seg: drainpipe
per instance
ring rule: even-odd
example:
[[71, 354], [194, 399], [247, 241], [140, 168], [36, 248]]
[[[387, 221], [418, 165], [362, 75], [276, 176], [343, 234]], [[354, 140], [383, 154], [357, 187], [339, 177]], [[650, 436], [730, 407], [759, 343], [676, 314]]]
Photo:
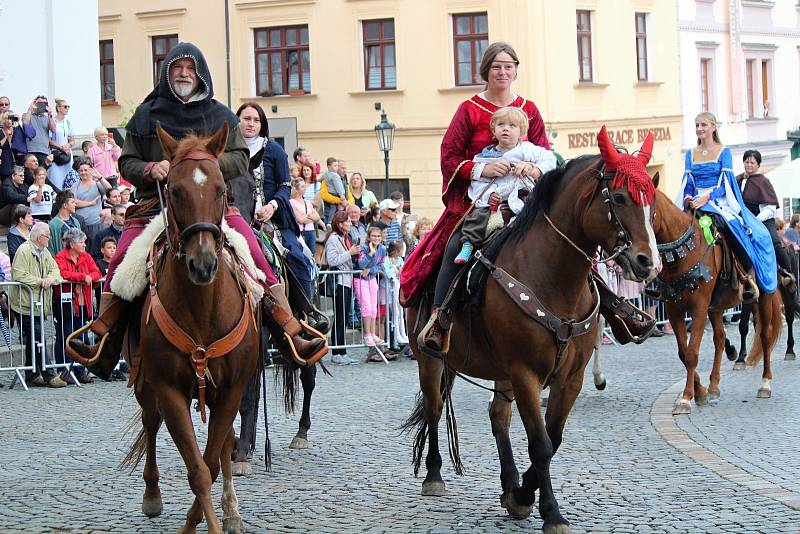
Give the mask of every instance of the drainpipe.
[[230, 109], [232, 99], [231, 76], [231, 56], [230, 33], [229, 4], [229, 0], [224, 0], [225, 24], [226, 54], [226, 66], [227, 88], [227, 105]]

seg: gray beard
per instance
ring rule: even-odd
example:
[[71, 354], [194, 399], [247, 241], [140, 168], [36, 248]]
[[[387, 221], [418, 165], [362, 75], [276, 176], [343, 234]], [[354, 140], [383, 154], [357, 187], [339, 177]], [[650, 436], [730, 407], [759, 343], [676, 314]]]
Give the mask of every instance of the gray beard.
[[194, 94], [198, 86], [198, 84], [189, 85], [184, 83], [173, 83], [173, 89], [178, 96], [182, 98], [186, 98]]

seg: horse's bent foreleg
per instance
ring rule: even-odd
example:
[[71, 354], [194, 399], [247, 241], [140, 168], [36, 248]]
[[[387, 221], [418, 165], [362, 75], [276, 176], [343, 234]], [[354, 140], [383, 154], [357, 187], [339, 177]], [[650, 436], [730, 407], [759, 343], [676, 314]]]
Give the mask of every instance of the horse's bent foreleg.
[[546, 532], [555, 528], [566, 527], [568, 523], [561, 514], [552, 487], [550, 472], [550, 464], [554, 449], [546, 428], [540, 405], [541, 382], [532, 371], [525, 369], [517, 372], [512, 379], [517, 405], [526, 429], [531, 467], [524, 473], [522, 486], [512, 491], [512, 498], [508, 500], [507, 509], [511, 517], [524, 518], [530, 514], [534, 501], [536, 487], [540, 490], [539, 511], [544, 524], [542, 529]]
[[297, 449], [305, 449], [309, 448], [309, 443], [307, 437], [308, 431], [311, 426], [310, 408], [312, 395], [315, 387], [315, 383], [317, 368], [316, 364], [309, 366], [300, 368], [300, 378], [303, 390], [303, 399], [302, 412], [297, 433], [288, 448]]
[[231, 428], [230, 434], [223, 447], [220, 459], [221, 469], [223, 476], [223, 491], [221, 499], [221, 505], [223, 512], [223, 529], [226, 534], [240, 534], [243, 530], [241, 517], [238, 508], [238, 499], [234, 488], [231, 465], [231, 457], [235, 441], [235, 431]]
[[519, 487], [519, 473], [514, 461], [512, 446], [509, 436], [509, 430], [511, 421], [513, 393], [510, 382], [506, 381], [496, 381], [495, 389], [504, 393], [508, 398], [495, 392], [489, 407], [489, 414], [493, 434], [495, 438], [500, 462], [502, 495], [501, 496], [501, 505], [506, 508], [506, 502], [514, 488]]

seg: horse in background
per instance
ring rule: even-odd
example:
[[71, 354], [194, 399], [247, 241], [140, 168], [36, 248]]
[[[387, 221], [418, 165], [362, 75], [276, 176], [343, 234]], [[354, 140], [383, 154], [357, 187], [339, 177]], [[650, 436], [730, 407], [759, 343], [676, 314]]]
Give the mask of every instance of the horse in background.
[[[123, 463], [134, 466], [145, 456], [144, 478], [146, 485], [141, 510], [149, 517], [158, 516], [163, 511], [156, 457], [156, 436], [163, 420], [186, 465], [189, 485], [195, 497], [181, 532], [195, 532], [196, 525], [206, 518], [209, 532], [222, 532], [211, 498], [211, 487], [221, 468], [223, 475], [222, 507], [224, 532], [241, 532], [243, 528], [231, 472], [231, 456], [234, 444], [233, 423], [245, 388], [256, 372], [259, 356], [259, 318], [252, 304], [247, 286], [238, 278], [235, 254], [224, 249], [222, 223], [226, 208], [226, 188], [217, 159], [227, 145], [228, 128], [227, 123], [210, 138], [188, 137], [178, 142], [158, 126], [156, 130], [166, 159], [171, 160], [166, 189], [167, 246], [159, 258], [153, 258], [150, 268], [151, 285], [144, 302], [138, 344], [133, 348], [140, 361], [134, 384], [136, 398], [142, 409], [142, 429]], [[206, 422], [205, 406], [210, 409], [207, 445], [201, 456], [190, 412], [192, 398], [197, 398], [202, 418]]]
[[[722, 351], [728, 347], [729, 354], [735, 351], [726, 338], [723, 321], [723, 311], [741, 304], [742, 295], [720, 279], [724, 271], [725, 253], [718, 239], [708, 244], [698, 220], [691, 214], [680, 209], [663, 193], [659, 191], [653, 226], [662, 256], [663, 269], [658, 278], [658, 282], [678, 347], [678, 354], [686, 369], [686, 383], [681, 397], [677, 399], [673, 409], [673, 415], [691, 414], [691, 400], [699, 406], [720, 398], [720, 375]], [[771, 397], [771, 374], [770, 354], [780, 334], [781, 324], [780, 310], [781, 298], [780, 293], [766, 294], [762, 292], [758, 298], [757, 308], [762, 326], [754, 341], [764, 356], [762, 381], [757, 393], [758, 399]], [[707, 318], [711, 321], [715, 350], [708, 388], [704, 387], [696, 370], [699, 359], [699, 351]], [[686, 313], [691, 317], [691, 336], [687, 338]], [[738, 276], [734, 269], [730, 278]]]
[[[447, 411], [448, 446], [457, 473], [461, 474], [456, 423], [450, 395], [456, 373], [495, 381], [496, 389], [489, 411], [501, 465], [501, 504], [513, 518], [528, 518], [533, 508], [536, 491], [540, 491], [539, 511], [547, 534], [570, 532], [567, 520], [561, 515], [550, 478], [550, 462], [561, 443], [564, 424], [582, 387], [584, 370], [591, 355], [598, 328], [599, 294], [590, 281], [591, 259], [598, 246], [611, 253], [631, 280], [651, 280], [657, 274], [658, 260], [651, 222], [654, 185], [644, 168], [652, 149], [652, 135], [648, 136], [640, 156], [618, 155], [603, 129], [598, 137], [602, 156], [582, 156], [542, 177], [515, 222], [496, 235], [487, 250], [477, 253], [476, 269], [485, 269], [493, 281], [486, 282], [475, 305], [455, 308], [450, 347], [443, 359], [423, 353], [416, 338], [431, 310], [429, 293], [408, 307], [407, 321], [412, 349], [418, 360], [421, 392], [414, 410], [402, 428], [416, 432], [413, 451], [414, 473], [418, 473], [426, 443], [428, 448], [425, 464], [428, 472], [422, 484], [422, 495], [443, 496], [446, 490], [441, 474], [438, 427], [443, 408]], [[525, 427], [531, 466], [520, 479], [514, 460], [509, 435], [511, 404], [515, 399]], [[636, 168], [635, 182], [628, 173], [613, 172], [622, 156], [627, 169]], [[541, 391], [550, 386], [546, 419], [540, 408]]]

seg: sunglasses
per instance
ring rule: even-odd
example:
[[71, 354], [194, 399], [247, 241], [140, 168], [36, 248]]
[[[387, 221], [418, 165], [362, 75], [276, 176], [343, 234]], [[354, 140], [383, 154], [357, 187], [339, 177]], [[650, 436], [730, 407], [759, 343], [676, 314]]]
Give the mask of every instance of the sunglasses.
[[70, 105], [62, 105], [61, 107], [64, 109], [70, 109]]

